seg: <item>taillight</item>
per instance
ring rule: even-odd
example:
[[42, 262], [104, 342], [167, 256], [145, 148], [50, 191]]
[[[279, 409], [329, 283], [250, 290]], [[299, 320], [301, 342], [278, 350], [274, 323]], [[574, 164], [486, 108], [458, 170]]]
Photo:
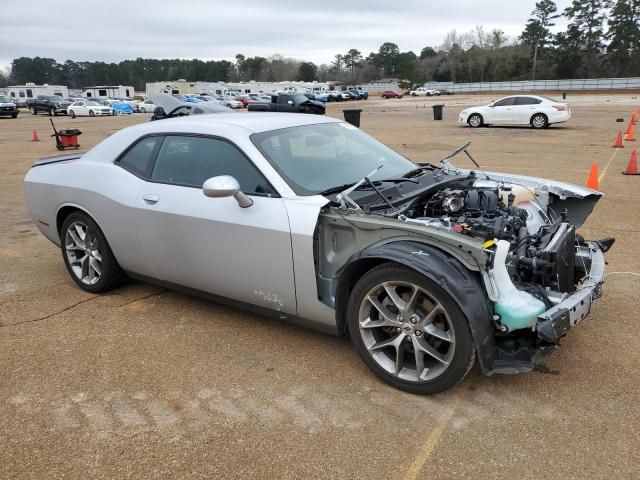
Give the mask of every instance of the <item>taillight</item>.
[[552, 107], [558, 111], [565, 111], [568, 109], [568, 105], [564, 104], [557, 104]]

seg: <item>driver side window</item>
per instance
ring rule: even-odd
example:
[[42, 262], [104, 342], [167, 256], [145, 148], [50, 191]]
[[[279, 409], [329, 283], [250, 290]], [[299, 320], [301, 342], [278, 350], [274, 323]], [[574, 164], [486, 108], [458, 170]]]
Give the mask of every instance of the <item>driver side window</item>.
[[495, 102], [494, 106], [497, 107], [510, 106], [514, 105], [515, 101], [515, 97], [509, 97], [511, 98], [506, 98], [499, 101]]
[[172, 135], [166, 137], [158, 153], [151, 177], [152, 181], [176, 185], [201, 188], [204, 182], [209, 178], [224, 175], [230, 175], [237, 179], [243, 192], [249, 194], [268, 196], [277, 196], [275, 192], [269, 183], [245, 155], [233, 145], [223, 140], [205, 137]]

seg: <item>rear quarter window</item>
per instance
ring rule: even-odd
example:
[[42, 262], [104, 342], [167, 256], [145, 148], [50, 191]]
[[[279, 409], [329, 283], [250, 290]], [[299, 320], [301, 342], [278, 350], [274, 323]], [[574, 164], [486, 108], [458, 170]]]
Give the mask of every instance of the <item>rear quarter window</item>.
[[120, 166], [133, 173], [144, 178], [150, 178], [152, 167], [153, 169], [153, 161], [163, 139], [160, 135], [141, 139], [127, 150], [116, 162]]

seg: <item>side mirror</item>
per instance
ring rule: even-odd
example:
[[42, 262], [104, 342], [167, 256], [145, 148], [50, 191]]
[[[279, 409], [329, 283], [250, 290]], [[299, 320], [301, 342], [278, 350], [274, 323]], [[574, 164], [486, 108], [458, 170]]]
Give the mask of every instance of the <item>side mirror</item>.
[[220, 198], [233, 196], [240, 207], [245, 208], [250, 207], [254, 202], [242, 192], [238, 181], [234, 177], [227, 175], [222, 175], [220, 176], [212, 177], [205, 181], [202, 188], [204, 195], [211, 198]]
[[494, 108], [495, 106], [495, 104], [494, 103], [490, 103], [488, 106], [491, 108]]
[[152, 117], [152, 120], [155, 120], [165, 118], [167, 115], [163, 107], [159, 107], [159, 106], [154, 109], [154, 113]]

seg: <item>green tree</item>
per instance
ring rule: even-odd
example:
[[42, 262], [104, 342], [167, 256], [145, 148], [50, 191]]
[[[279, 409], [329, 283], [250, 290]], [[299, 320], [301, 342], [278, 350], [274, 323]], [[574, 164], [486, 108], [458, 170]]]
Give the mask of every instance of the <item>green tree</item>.
[[316, 80], [317, 74], [317, 67], [314, 63], [308, 62], [304, 62], [300, 64], [298, 72], [297, 80], [307, 82], [311, 82]]
[[612, 8], [608, 22], [609, 30], [607, 36], [609, 43], [606, 50], [606, 55], [607, 63], [611, 65], [615, 76], [634, 75], [640, 75], [640, 0], [618, 0]]
[[432, 58], [437, 56], [438, 55], [435, 49], [429, 46], [425, 46], [421, 51], [420, 56], [420, 60], [423, 60], [427, 58]]
[[393, 77], [397, 75], [396, 68], [397, 70], [397, 58], [400, 52], [399, 47], [394, 43], [390, 42], [386, 42], [381, 45], [377, 54], [375, 57], [376, 65], [377, 66], [382, 69], [384, 77]]
[[350, 69], [350, 80], [353, 81], [354, 75], [354, 69], [362, 63], [363, 59], [362, 55], [360, 51], [352, 48], [343, 56], [344, 63], [346, 67]]
[[523, 44], [527, 46], [531, 49], [533, 58], [532, 65], [532, 79], [536, 80], [536, 69], [539, 52], [545, 48], [552, 41], [552, 35], [549, 27], [555, 26], [554, 20], [561, 16], [557, 13], [557, 6], [553, 0], [542, 0], [536, 3], [535, 8], [525, 26], [525, 29], [520, 38]]
[[572, 4], [565, 9], [564, 14], [570, 21], [568, 29], [572, 36], [577, 37], [579, 44], [580, 44], [583, 58], [583, 68], [584, 76], [588, 78], [593, 75], [597, 66], [598, 59], [604, 48], [605, 25], [606, 15], [606, 9], [611, 6], [611, 0], [573, 0]]

